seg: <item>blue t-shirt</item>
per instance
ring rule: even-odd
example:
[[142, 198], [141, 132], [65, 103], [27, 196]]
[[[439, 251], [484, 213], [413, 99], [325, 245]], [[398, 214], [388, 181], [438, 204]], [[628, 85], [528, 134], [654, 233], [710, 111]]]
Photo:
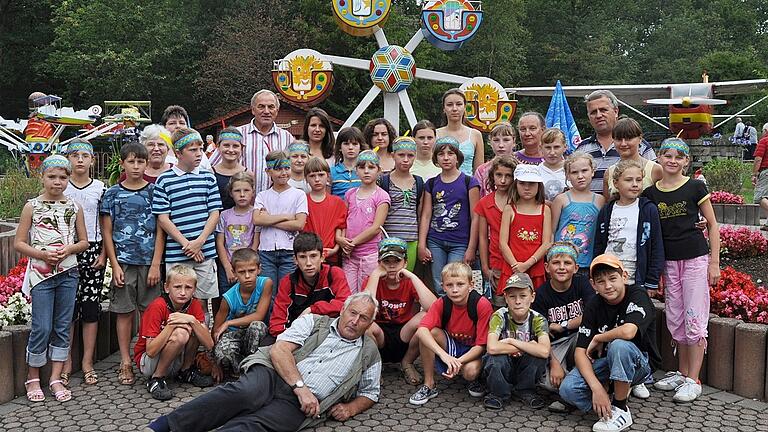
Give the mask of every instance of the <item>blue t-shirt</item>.
[[347, 169], [343, 163], [339, 163], [331, 167], [331, 193], [339, 197], [343, 200], [347, 191], [353, 188], [361, 186], [361, 182], [356, 172], [356, 168], [353, 167], [351, 170]]
[[99, 210], [100, 214], [110, 216], [112, 223], [112, 237], [115, 247], [118, 262], [123, 264], [138, 265], [150, 265], [153, 257], [156, 229], [156, 219], [151, 210], [151, 206], [154, 188], [154, 184], [149, 183], [138, 191], [129, 189], [120, 184], [111, 187], [103, 195]]
[[469, 190], [473, 188], [479, 188], [479, 182], [474, 178], [462, 173], [451, 183], [444, 183], [439, 175], [425, 182], [425, 191], [432, 196], [432, 215], [428, 234], [428, 238], [435, 240], [463, 244], [468, 244], [470, 235], [471, 221], [469, 194]]
[[572, 201], [570, 192], [565, 192], [568, 202], [561, 211], [557, 229], [554, 234], [555, 241], [568, 241], [574, 244], [577, 248], [579, 253], [577, 263], [580, 268], [588, 268], [592, 261], [594, 249], [594, 240], [598, 214], [600, 209], [596, 206], [595, 201], [596, 195], [593, 195], [591, 202], [578, 202]]
[[[240, 286], [239, 282], [232, 286], [223, 296], [229, 307], [229, 312], [226, 319], [228, 321], [253, 313], [258, 305], [265, 283], [270, 278], [263, 276], [258, 276], [254, 290], [251, 295], [246, 304], [243, 303], [240, 291]], [[237, 330], [239, 327], [231, 326], [227, 329], [230, 331]]]
[[[161, 174], [156, 180], [152, 203], [152, 211], [153, 215], [169, 214], [172, 222], [185, 238], [191, 241], [197, 238], [202, 232], [207, 222], [210, 213], [222, 209], [221, 198], [216, 180], [213, 173], [196, 169], [191, 172], [183, 172], [175, 166]], [[186, 261], [190, 259], [183, 253], [181, 244], [167, 235], [165, 262], [169, 263]], [[215, 240], [213, 232], [206, 239], [202, 249], [205, 259], [213, 259], [216, 255]]]

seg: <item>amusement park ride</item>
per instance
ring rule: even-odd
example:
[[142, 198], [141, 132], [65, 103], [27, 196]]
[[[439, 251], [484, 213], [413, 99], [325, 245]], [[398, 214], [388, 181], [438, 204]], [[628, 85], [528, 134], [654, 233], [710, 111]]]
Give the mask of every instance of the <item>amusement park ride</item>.
[[[379, 47], [369, 60], [322, 54], [310, 49], [297, 50], [274, 62], [273, 79], [275, 86], [282, 96], [296, 103], [310, 105], [318, 104], [328, 97], [333, 86], [333, 66], [345, 66], [369, 71], [373, 85], [347, 119], [342, 127], [352, 126], [379, 94], [383, 93], [384, 115], [399, 131], [399, 111], [401, 106], [411, 127], [417, 122], [407, 91], [414, 79], [418, 78], [460, 85], [467, 99], [466, 124], [487, 133], [500, 121], [511, 121], [518, 102], [509, 96], [551, 97], [556, 87], [524, 87], [504, 88], [491, 78], [481, 77], [471, 78], [418, 68], [411, 54], [424, 39], [438, 48], [448, 51], [457, 50], [476, 34], [483, 21], [483, 13], [480, 1], [460, 0], [432, 0], [422, 2], [421, 27], [403, 47], [389, 44], [383, 29], [392, 5], [392, 0], [331, 0], [331, 6], [338, 25], [347, 34], [358, 37], [374, 35]], [[725, 120], [713, 127], [713, 105], [727, 104], [720, 96], [754, 93], [768, 87], [768, 79], [709, 83], [705, 72], [702, 83], [569, 86], [562, 86], [567, 97], [582, 97], [597, 89], [610, 89], [619, 99], [620, 103], [673, 133], [681, 132], [683, 138], [698, 138], [767, 99], [768, 95], [736, 113], [725, 116]], [[639, 103], [669, 106], [668, 126], [630, 105]]]

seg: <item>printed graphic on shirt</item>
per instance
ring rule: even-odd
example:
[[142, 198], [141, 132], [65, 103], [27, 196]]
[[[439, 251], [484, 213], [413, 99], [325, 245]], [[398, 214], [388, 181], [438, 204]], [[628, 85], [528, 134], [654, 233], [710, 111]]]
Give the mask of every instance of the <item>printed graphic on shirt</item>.
[[660, 219], [665, 219], [674, 217], [687, 216], [687, 202], [680, 202], [669, 204], [661, 201], [658, 205], [658, 210]]
[[642, 314], [643, 318], [647, 317], [646, 316], [646, 313], [643, 307], [642, 307], [638, 305], [633, 302], [630, 302], [627, 307], [626, 312], [627, 315], [634, 312], [638, 312]]
[[627, 250], [631, 250], [636, 246], [633, 244], [627, 244], [627, 238], [619, 236], [626, 225], [628, 221], [628, 218], [622, 217], [612, 217], [610, 221], [609, 230], [609, 237], [611, 240], [613, 254], [620, 255], [625, 253], [625, 247]]
[[433, 216], [431, 224], [431, 228], [438, 232], [442, 232], [455, 229], [459, 226], [459, 220], [458, 216], [461, 210], [461, 202], [456, 202], [449, 210], [447, 207], [445, 201], [445, 191], [440, 191], [435, 194], [435, 203], [433, 206]]
[[517, 234], [517, 237], [524, 241], [535, 241], [539, 239], [541, 235], [538, 230], [534, 228], [529, 230], [524, 228], [520, 228]]
[[384, 321], [393, 321], [397, 318], [406, 313], [404, 309], [408, 306], [408, 302], [400, 302], [394, 303], [387, 300], [381, 300], [380, 307], [379, 311], [381, 316], [378, 318]]
[[548, 308], [548, 322], [557, 322], [557, 323], [572, 319], [582, 315], [583, 307], [583, 303], [582, 298], [564, 305]]
[[232, 224], [227, 226], [227, 229], [231, 236], [231, 241], [229, 245], [228, 244], [228, 249], [232, 251], [249, 246], [245, 241], [243, 237], [248, 231], [249, 227], [247, 225], [237, 224]]
[[[574, 244], [577, 248], [580, 254], [588, 253], [590, 249], [591, 239], [588, 231], [583, 231], [579, 232], [578, 227], [573, 223], [569, 223], [562, 228], [559, 234], [559, 238], [563, 241], [568, 241]], [[584, 215], [574, 212], [568, 215], [568, 219], [575, 222], [580, 221], [591, 224], [595, 222], [596, 217], [592, 214], [588, 215]]]

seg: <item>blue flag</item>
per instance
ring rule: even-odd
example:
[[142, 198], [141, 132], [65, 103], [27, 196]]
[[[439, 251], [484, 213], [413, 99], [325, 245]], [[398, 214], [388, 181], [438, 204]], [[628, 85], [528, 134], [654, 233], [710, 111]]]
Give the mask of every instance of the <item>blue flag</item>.
[[566, 153], [569, 154], [575, 150], [581, 140], [581, 137], [573, 117], [560, 81], [558, 79], [546, 116], [546, 124], [548, 128], [557, 128], [563, 131], [566, 137]]

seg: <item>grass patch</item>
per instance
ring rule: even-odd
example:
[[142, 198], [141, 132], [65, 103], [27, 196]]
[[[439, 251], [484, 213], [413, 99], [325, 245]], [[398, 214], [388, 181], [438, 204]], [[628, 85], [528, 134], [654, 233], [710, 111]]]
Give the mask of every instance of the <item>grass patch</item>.
[[[749, 204], [753, 203], [754, 191], [754, 186], [751, 181], [750, 177], [744, 179], [740, 195], [741, 194], [744, 198], [744, 202]], [[749, 164], [750, 167], [753, 164]]]
[[42, 188], [42, 184], [39, 178], [28, 178], [18, 170], [8, 171], [0, 180], [0, 219], [7, 219], [19, 217], [23, 207], [28, 200], [40, 194]]

